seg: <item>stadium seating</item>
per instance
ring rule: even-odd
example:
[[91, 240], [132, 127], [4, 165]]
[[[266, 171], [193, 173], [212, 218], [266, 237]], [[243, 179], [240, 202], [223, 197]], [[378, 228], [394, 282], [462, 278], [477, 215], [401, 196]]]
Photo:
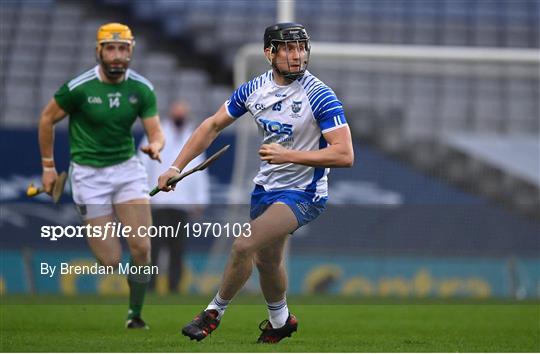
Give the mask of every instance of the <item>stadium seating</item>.
[[[85, 17], [83, 8], [76, 3], [47, 1], [27, 2], [8, 2], [2, 4], [2, 29], [1, 33], [2, 63], [0, 67], [3, 79], [0, 97], [5, 104], [1, 106], [0, 124], [6, 126], [36, 126], [41, 109], [52, 97], [61, 84], [70, 78], [94, 65], [95, 32], [103, 20]], [[213, 101], [208, 104], [200, 104], [202, 94], [224, 91], [221, 87], [209, 87], [208, 73], [202, 70], [177, 67], [177, 58], [169, 53], [158, 53], [148, 50], [144, 36], [137, 36], [137, 42], [133, 65], [134, 69], [150, 78], [156, 88], [160, 112], [166, 114], [169, 102], [177, 98], [184, 98], [193, 103], [194, 117], [202, 119], [210, 114], [209, 107], [218, 107], [227, 97], [223, 95], [206, 94], [211, 98], [219, 97], [219, 102]]]
[[[305, 24], [313, 37], [320, 41], [360, 42], [398, 44], [419, 44], [510, 47], [538, 47], [539, 30], [537, 26], [539, 15], [537, 2], [528, 0], [502, 1], [413, 0], [405, 2], [396, 0], [326, 1], [296, 0], [296, 20]], [[102, 0], [101, 3], [128, 6], [136, 18], [145, 21], [154, 21], [162, 26], [167, 34], [177, 37], [188, 37], [206, 43], [200, 48], [207, 51], [214, 45], [214, 52], [219, 52], [224, 46], [236, 49], [243, 43], [260, 41], [260, 33], [250, 29], [263, 28], [271, 23], [276, 12], [276, 2], [261, 0], [249, 1], [175, 1], [159, 0], [154, 2]]]
[[[306, 24], [312, 37], [318, 41], [360, 42], [367, 43], [452, 45], [514, 47], [538, 47], [538, 2], [525, 0], [507, 1], [492, 1], [418, 0], [405, 3], [396, 0], [328, 1], [296, 0], [296, 12], [298, 21]], [[93, 43], [96, 27], [103, 21], [84, 18], [83, 9], [78, 4], [49, 0], [37, 2], [7, 2], [2, 9], [3, 28], [1, 42], [2, 51], [8, 53], [2, 66], [2, 72], [6, 71], [6, 83], [15, 77], [37, 83], [33, 90], [35, 106], [31, 108], [34, 117], [50, 92], [49, 85], [57, 86], [66, 78], [86, 68], [94, 62], [92, 55]], [[242, 44], [261, 41], [259, 31], [251, 29], [262, 28], [274, 21], [272, 17], [276, 12], [276, 4], [272, 1], [175, 1], [159, 0], [155, 2], [115, 0], [100, 0], [97, 4], [123, 6], [130, 9], [135, 19], [157, 23], [165, 33], [174, 38], [190, 38], [196, 52], [205, 55], [214, 54], [230, 71], [234, 58], [234, 54]], [[493, 96], [485, 92], [500, 92], [499, 99], [515, 91], [504, 89], [505, 81], [489, 83], [468, 82], [474, 87], [466, 87], [471, 92], [480, 91], [477, 102], [467, 104], [476, 106], [479, 113], [473, 118], [482, 121], [472, 124], [479, 129], [505, 129], [529, 131], [532, 122], [506, 123], [492, 124], [504, 118], [495, 116], [507, 112], [525, 115], [524, 106], [528, 107], [528, 117], [538, 116], [538, 105], [533, 103], [535, 97], [519, 98], [520, 102], [527, 102], [497, 109]], [[164, 94], [159, 106], [165, 108], [169, 99], [167, 93], [175, 92], [168, 71], [172, 69], [183, 70], [175, 67], [175, 58], [169, 54], [161, 54], [157, 57], [146, 54], [144, 38], [138, 37], [134, 67], [149, 77]], [[20, 103], [11, 96], [28, 96], [29, 88], [21, 88], [20, 92], [1, 91], [7, 103], [0, 120], [8, 122], [5, 112]], [[329, 84], [348, 99], [348, 87], [361, 80], [363, 72], [356, 75], [344, 75], [344, 81]], [[451, 121], [444, 111], [441, 124], [437, 128], [460, 127], [460, 123]], [[430, 100], [426, 97], [409, 108], [415, 111], [429, 111], [429, 107], [421, 107]], [[385, 86], [386, 78], [382, 74], [369, 81], [374, 85]], [[434, 78], [433, 87], [446, 87], [446, 80]], [[443, 93], [442, 102], [460, 100]], [[363, 97], [358, 94], [345, 102], [354, 106], [353, 98]], [[20, 124], [36, 119], [23, 117]], [[197, 71], [202, 78], [209, 73]], [[209, 82], [207, 77], [200, 81]], [[422, 89], [415, 94], [422, 95]]]

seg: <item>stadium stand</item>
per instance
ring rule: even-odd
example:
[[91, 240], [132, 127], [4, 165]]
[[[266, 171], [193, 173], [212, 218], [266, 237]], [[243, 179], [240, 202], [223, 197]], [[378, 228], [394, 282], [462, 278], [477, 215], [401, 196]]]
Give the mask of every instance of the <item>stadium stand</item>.
[[[90, 18], [86, 15], [84, 6], [71, 2], [45, 1], [27, 1], [17, 2], [2, 2], [2, 26], [1, 37], [2, 59], [2, 88], [0, 95], [2, 102], [0, 123], [4, 126], [25, 127], [35, 126], [42, 108], [51, 98], [56, 90], [63, 82], [95, 64], [93, 56], [95, 43], [95, 31], [104, 20]], [[160, 111], [164, 112], [170, 101], [176, 98], [175, 94], [181, 92], [184, 97], [193, 103], [195, 117], [204, 117], [211, 113], [209, 107], [216, 107], [227, 98], [222, 87], [209, 85], [208, 73], [196, 68], [178, 68], [177, 59], [173, 54], [149, 51], [144, 36], [137, 36], [137, 41], [133, 68], [142, 74], [151, 77], [157, 91]], [[201, 95], [209, 91], [210, 104], [201, 104]]]
[[[399, 1], [310, 1], [298, 0], [296, 4], [298, 21], [306, 24], [313, 38], [319, 41], [329, 41], [391, 44], [485, 46], [538, 48], [539, 17], [538, 2], [525, 0], [507, 1], [411, 1], [405, 4]], [[51, 87], [56, 87], [65, 77], [83, 70], [93, 63], [91, 53], [95, 28], [101, 22], [83, 19], [83, 8], [79, 5], [67, 2], [39, 1], [6, 2], [2, 7], [2, 47], [7, 54], [1, 70], [6, 70], [5, 86], [22, 77], [25, 83], [14, 90], [2, 90], [7, 104], [2, 113], [2, 122], [22, 121], [29, 118], [15, 118], [10, 112], [20, 109], [34, 117], [46, 98], [50, 97]], [[473, 103], [477, 121], [473, 124], [481, 131], [490, 130], [530, 131], [539, 127], [534, 118], [538, 116], [537, 91], [537, 80], [491, 80], [470, 82], [448, 79], [435, 75], [420, 77], [396, 79], [382, 74], [365, 80], [370, 72], [359, 72], [354, 75], [342, 75], [341, 82], [328, 82], [346, 95], [355, 94], [343, 99], [350, 105], [358, 105], [353, 101], [364, 99], [361, 88], [367, 82], [379, 86], [380, 93], [397, 90], [404, 84], [412, 85], [414, 94], [409, 112], [420, 121], [435, 116], [433, 103], [438, 88], [451, 94], [443, 94], [440, 100], [442, 105], [441, 124], [443, 129], [462, 129], [469, 120], [464, 113], [447, 107], [457, 107], [462, 110]], [[268, 14], [275, 14], [276, 4], [271, 1], [172, 1], [160, 0], [152, 2], [117, 0], [102, 0], [95, 3], [128, 8], [136, 20], [157, 23], [165, 34], [173, 38], [190, 38], [197, 53], [214, 55], [222, 60], [221, 66], [230, 71], [234, 54], [242, 44], [261, 41], [259, 33], [249, 28], [262, 28], [270, 23]], [[165, 107], [168, 100], [167, 95], [178, 81], [171, 82], [169, 71], [175, 67], [175, 58], [169, 54], [147, 54], [144, 39], [138, 36], [135, 68], [152, 78], [164, 94], [159, 106]], [[186, 76], [200, 75], [193, 81], [209, 83], [208, 73], [190, 70]], [[376, 95], [375, 99], [389, 106], [387, 95]], [[27, 104], [27, 97], [37, 97], [35, 108]], [[504, 114], [519, 117], [502, 122]], [[462, 95], [472, 89], [473, 95]], [[181, 57], [192, 53], [176, 53]], [[508, 107], [501, 107], [505, 101], [509, 102]], [[404, 106], [397, 101], [395, 106]]]
[[[297, 20], [309, 26], [312, 37], [320, 41], [362, 42], [367, 43], [454, 45], [465, 46], [538, 48], [539, 31], [537, 26], [539, 14], [537, 2], [528, 0], [503, 1], [427, 0], [414, 0], [405, 2], [394, 0], [330, 1], [315, 0], [296, 0]], [[153, 2], [118, 0], [101, 0], [105, 4], [129, 7], [135, 17], [147, 21], [159, 21], [167, 34], [178, 37], [187, 36], [194, 38], [203, 37], [209, 41], [214, 40], [214, 51], [224, 41], [228, 50], [236, 50], [245, 41], [259, 41], [259, 33], [248, 29], [263, 27], [268, 24], [269, 14], [276, 14], [276, 3], [272, 1], [226, 1], [208, 0], [199, 2], [158, 0]]]

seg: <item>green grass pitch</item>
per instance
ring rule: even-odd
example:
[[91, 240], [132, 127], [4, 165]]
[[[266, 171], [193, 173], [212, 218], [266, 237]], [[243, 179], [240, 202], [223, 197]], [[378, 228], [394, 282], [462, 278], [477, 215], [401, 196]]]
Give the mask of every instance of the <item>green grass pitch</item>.
[[259, 332], [257, 324], [266, 317], [266, 309], [260, 297], [242, 297], [231, 304], [219, 328], [208, 338], [198, 343], [179, 334], [179, 328], [202, 309], [207, 299], [190, 297], [149, 298], [143, 316], [150, 326], [150, 330], [129, 331], [123, 328], [126, 311], [125, 299], [92, 297], [62, 298], [3, 296], [0, 311], [0, 349], [5, 352], [177, 352], [456, 352], [540, 352], [540, 304], [536, 302], [519, 303], [499, 301], [371, 300], [360, 300], [326, 297], [293, 297], [289, 299], [290, 308], [299, 319], [299, 331], [276, 345], [255, 345]]

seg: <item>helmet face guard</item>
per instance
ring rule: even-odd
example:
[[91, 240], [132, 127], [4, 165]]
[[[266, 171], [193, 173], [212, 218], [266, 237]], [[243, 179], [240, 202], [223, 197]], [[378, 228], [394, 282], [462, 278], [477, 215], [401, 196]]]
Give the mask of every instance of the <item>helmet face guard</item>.
[[[271, 61], [272, 68], [288, 80], [293, 81], [303, 76], [308, 66], [310, 53], [310, 44], [309, 37], [303, 25], [295, 23], [281, 23], [269, 27], [265, 30], [264, 41], [264, 45], [265, 49], [270, 47], [271, 53], [276, 54], [279, 50], [281, 45], [285, 48], [287, 60], [287, 70], [280, 70], [275, 59]], [[291, 69], [291, 64], [289, 61], [289, 44], [295, 44], [300, 56], [299, 70], [293, 71]]]
[[136, 43], [130, 29], [128, 26], [118, 23], [109, 23], [100, 27], [97, 32], [96, 39], [96, 59], [102, 67], [104, 72], [109, 78], [116, 79], [120, 77], [125, 73], [131, 59], [131, 56], [126, 58], [126, 65], [119, 67], [108, 64], [103, 60], [102, 51], [104, 45], [108, 43], [123, 43], [128, 44], [131, 53]]

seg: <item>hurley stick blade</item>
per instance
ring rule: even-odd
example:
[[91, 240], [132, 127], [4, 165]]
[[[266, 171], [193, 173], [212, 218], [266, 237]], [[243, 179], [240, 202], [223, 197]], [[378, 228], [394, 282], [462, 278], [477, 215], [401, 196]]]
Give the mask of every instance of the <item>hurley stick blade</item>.
[[62, 195], [65, 187], [65, 185], [67, 178], [67, 174], [66, 172], [62, 172], [58, 177], [54, 185], [52, 193], [52, 198], [54, 203], [58, 203], [58, 202]]

